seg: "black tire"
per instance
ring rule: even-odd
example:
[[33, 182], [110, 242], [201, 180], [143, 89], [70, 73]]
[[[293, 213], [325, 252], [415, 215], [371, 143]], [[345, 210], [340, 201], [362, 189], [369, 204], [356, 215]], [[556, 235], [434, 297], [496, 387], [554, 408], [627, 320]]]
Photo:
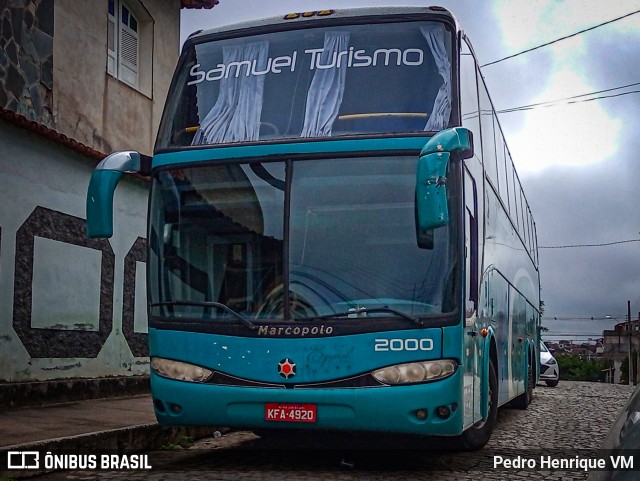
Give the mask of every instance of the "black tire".
[[556, 387], [558, 385], [559, 381], [560, 380], [546, 380], [545, 383], [546, 383], [548, 387]]
[[518, 409], [527, 409], [533, 397], [534, 380], [533, 377], [533, 369], [530, 362], [528, 363], [527, 378], [527, 385], [525, 391], [511, 402], [512, 406]]
[[483, 448], [489, 440], [497, 422], [498, 406], [498, 384], [496, 370], [493, 361], [489, 361], [489, 414], [484, 422], [478, 423], [466, 430], [460, 437], [462, 448], [469, 451], [476, 450]]

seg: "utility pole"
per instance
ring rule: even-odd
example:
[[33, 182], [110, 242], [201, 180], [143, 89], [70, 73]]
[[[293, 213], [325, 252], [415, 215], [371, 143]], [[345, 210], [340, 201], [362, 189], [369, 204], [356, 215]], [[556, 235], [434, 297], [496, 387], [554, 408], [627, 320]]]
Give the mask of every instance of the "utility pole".
[[633, 375], [632, 347], [632, 332], [633, 334], [631, 323], [631, 302], [632, 301], [628, 300], [628, 308], [627, 319], [628, 323], [627, 326], [629, 342], [629, 373], [628, 378], [629, 376], [629, 385], [631, 385], [633, 380], [633, 384], [636, 385], [635, 379]]

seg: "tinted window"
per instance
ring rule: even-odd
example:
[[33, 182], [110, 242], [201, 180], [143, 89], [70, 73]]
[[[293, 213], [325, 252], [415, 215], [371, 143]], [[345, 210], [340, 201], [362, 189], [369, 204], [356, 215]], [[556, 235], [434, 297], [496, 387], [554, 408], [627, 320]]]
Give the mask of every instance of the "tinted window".
[[333, 27], [281, 32], [195, 44], [184, 53], [159, 133], [158, 148], [288, 138], [441, 130], [449, 125], [452, 93], [451, 70], [451, 34], [442, 22], [411, 22]]

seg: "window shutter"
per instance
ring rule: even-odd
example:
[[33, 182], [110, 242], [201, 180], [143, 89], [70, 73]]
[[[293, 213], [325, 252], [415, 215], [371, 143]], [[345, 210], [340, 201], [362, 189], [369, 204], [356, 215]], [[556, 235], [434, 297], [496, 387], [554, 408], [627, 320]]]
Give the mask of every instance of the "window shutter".
[[[140, 88], [140, 58], [141, 24], [137, 18], [124, 0], [108, 0], [107, 49], [107, 73], [113, 76], [137, 90]], [[139, 5], [137, 0], [131, 0], [135, 5]], [[146, 16], [144, 21], [149, 22]]]
[[107, 41], [107, 51], [108, 55], [107, 62], [107, 72], [111, 75], [117, 77], [117, 45], [116, 28], [117, 22], [115, 17], [109, 11], [108, 16]]
[[139, 59], [139, 43], [138, 32], [133, 30], [129, 25], [135, 25], [137, 29], [137, 21], [130, 11], [125, 5], [121, 5], [122, 13], [119, 25], [120, 29], [119, 48], [120, 53], [119, 58], [118, 75], [120, 80], [137, 89], [138, 85]]

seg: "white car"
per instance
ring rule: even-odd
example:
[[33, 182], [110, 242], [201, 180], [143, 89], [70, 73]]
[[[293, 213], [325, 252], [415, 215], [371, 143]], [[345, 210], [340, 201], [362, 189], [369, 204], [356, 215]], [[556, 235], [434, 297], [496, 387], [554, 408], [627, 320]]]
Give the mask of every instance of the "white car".
[[553, 355], [542, 341], [540, 341], [540, 380], [545, 382], [550, 387], [556, 387], [559, 381], [559, 369], [558, 364]]

